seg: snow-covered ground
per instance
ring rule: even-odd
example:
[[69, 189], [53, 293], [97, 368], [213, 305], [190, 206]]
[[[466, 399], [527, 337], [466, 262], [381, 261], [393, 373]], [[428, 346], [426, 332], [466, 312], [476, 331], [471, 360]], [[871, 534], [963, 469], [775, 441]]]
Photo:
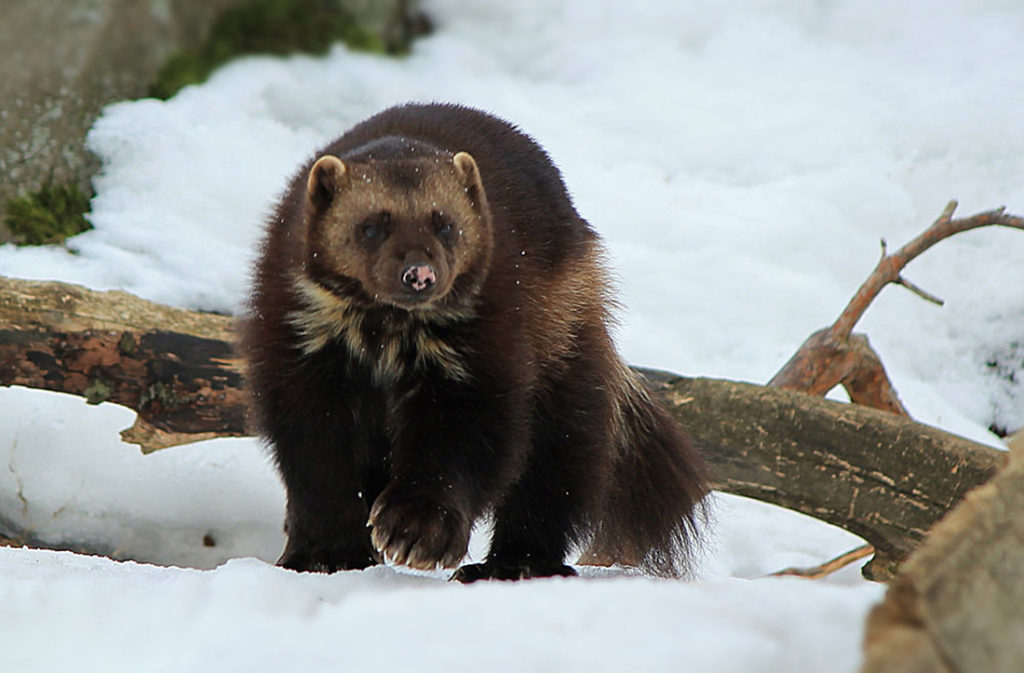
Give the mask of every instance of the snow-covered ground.
[[[1024, 7], [1012, 0], [752, 0], [624, 3], [613, 0], [423, 0], [439, 29], [400, 61], [334, 49], [327, 58], [246, 59], [166, 102], [142, 101], [113, 105], [95, 125], [88, 142], [104, 162], [91, 217], [96, 229], [70, 241], [69, 250], [0, 248], [0, 274], [128, 289], [156, 301], [233, 312], [241, 302], [262, 217], [295, 166], [329, 138], [384, 106], [409, 100], [456, 101], [484, 108], [516, 122], [544, 144], [561, 167], [581, 213], [605, 236], [625, 305], [618, 340], [629, 361], [679, 372], [764, 382], [812, 331], [831, 322], [878, 259], [880, 238], [897, 247], [928, 225], [951, 197], [960, 199], [962, 215], [1000, 205], [1024, 213]], [[0, 528], [15, 527], [50, 545], [67, 545], [155, 565], [40, 551], [0, 549], [0, 660], [5, 670], [350, 670], [526, 670], [856, 671], [864, 616], [882, 592], [849, 569], [822, 583], [761, 578], [782, 566], [815, 564], [857, 545], [856, 537], [803, 517], [733, 497], [717, 497], [717, 522], [698, 578], [676, 583], [592, 569], [580, 579], [462, 586], [385, 567], [330, 576], [297, 575], [270, 566], [281, 547], [282, 490], [255, 440], [217, 440], [143, 457], [116, 438], [133, 416], [124, 409], [36, 391], [0, 389]], [[940, 309], [894, 287], [885, 291], [860, 325], [880, 352], [908, 408], [918, 419], [998, 446], [987, 428], [1024, 426], [1024, 234], [984, 229], [943, 242], [907, 268], [907, 277], [947, 301]]]

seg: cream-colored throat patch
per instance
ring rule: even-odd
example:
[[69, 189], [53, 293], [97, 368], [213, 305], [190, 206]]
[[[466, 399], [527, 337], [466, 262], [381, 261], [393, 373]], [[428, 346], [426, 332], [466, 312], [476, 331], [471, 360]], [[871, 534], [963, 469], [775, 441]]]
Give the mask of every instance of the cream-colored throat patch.
[[467, 382], [471, 377], [465, 361], [464, 350], [435, 335], [436, 327], [465, 319], [466, 315], [444, 312], [434, 315], [424, 312], [397, 314], [380, 327], [369, 328], [366, 318], [366, 309], [354, 299], [337, 295], [304, 275], [297, 275], [293, 282], [295, 291], [303, 307], [288, 314], [288, 322], [296, 330], [303, 355], [308, 356], [320, 351], [333, 343], [342, 343], [351, 354], [371, 369], [374, 380], [380, 383], [396, 381], [408, 375], [414, 375], [436, 370], [448, 379]]

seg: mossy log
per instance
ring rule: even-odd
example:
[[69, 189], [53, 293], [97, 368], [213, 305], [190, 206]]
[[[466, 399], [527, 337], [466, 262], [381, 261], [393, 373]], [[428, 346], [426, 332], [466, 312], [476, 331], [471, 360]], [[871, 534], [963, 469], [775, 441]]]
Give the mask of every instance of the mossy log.
[[[840, 404], [799, 392], [721, 380], [688, 378], [641, 369], [656, 392], [689, 431], [711, 464], [715, 488], [789, 508], [850, 530], [874, 545], [878, 552], [871, 568], [875, 578], [889, 578], [894, 566], [918, 546], [931, 526], [972, 488], [988, 480], [1006, 460], [1004, 453], [895, 415], [857, 405]], [[136, 410], [139, 420], [121, 436], [148, 451], [218, 436], [242, 436], [247, 434], [240, 362], [233, 351], [233, 318], [157, 305], [124, 292], [97, 292], [64, 283], [26, 281], [0, 277], [0, 385], [39, 388], [84, 396], [90, 403], [113, 402]]]
[[126, 441], [139, 444], [144, 451], [220, 436], [246, 435], [240, 361], [234, 355], [231, 317], [185, 310], [152, 303], [122, 291], [98, 292], [65, 283], [27, 281], [0, 277], [0, 385], [16, 385], [80, 395], [93, 404], [112, 402], [131, 408], [139, 414], [135, 426], [121, 434]]

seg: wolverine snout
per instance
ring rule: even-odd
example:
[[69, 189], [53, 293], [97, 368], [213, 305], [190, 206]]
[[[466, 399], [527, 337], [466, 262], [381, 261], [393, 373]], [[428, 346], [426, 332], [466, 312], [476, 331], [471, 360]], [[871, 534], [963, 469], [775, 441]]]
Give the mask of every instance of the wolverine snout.
[[404, 286], [417, 292], [421, 292], [433, 286], [437, 282], [436, 274], [432, 266], [425, 264], [414, 264], [407, 267], [402, 273], [401, 279]]

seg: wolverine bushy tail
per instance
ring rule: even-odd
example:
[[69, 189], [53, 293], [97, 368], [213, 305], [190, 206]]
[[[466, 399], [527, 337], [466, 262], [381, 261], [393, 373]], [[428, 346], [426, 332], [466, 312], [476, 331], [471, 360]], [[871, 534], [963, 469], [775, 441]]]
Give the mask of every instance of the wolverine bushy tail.
[[634, 566], [656, 575], [677, 577], [687, 573], [690, 561], [699, 541], [699, 527], [707, 516], [705, 498], [710, 491], [705, 463], [680, 426], [663, 407], [653, 401], [637, 374], [622, 365], [622, 387], [616, 393], [618, 407], [611, 436], [616, 438], [616, 454], [612, 482], [589, 549], [580, 560], [581, 563], [602, 565], [617, 564]]

